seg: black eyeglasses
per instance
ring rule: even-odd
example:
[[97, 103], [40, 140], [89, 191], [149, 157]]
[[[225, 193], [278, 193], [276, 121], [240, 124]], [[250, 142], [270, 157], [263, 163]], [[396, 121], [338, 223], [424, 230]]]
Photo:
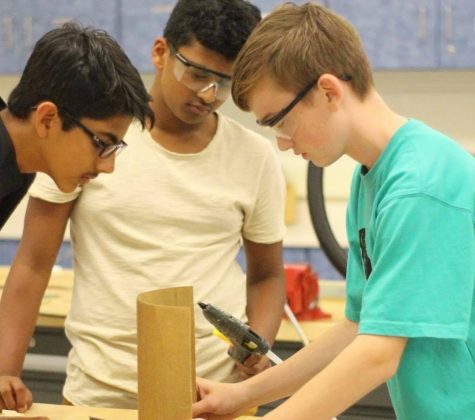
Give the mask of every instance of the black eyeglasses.
[[[273, 116], [261, 120], [257, 120], [256, 123], [261, 126], [268, 127], [274, 127], [278, 123], [299, 103], [307, 94], [318, 81], [320, 78], [316, 78], [306, 85], [305, 86], [288, 105], [278, 112]], [[349, 81], [353, 78], [349, 75], [345, 75], [337, 78], [343, 81]]]
[[272, 127], [276, 125], [280, 121], [296, 106], [311, 89], [316, 83], [318, 79], [313, 80], [303, 88], [289, 104], [280, 111], [273, 116], [265, 119], [256, 121], [259, 125], [267, 127]]
[[[86, 135], [90, 138], [96, 148], [99, 149], [98, 156], [104, 159], [109, 157], [113, 154], [118, 155], [124, 149], [128, 146], [126, 142], [122, 140], [118, 140], [118, 141], [111, 144], [105, 142], [100, 139], [93, 131], [88, 128], [78, 120], [68, 111], [64, 108], [61, 108], [61, 112], [67, 116], [72, 122], [84, 131]], [[33, 111], [38, 109], [36, 106], [29, 108]]]
[[105, 159], [109, 157], [114, 154], [116, 156], [121, 153], [121, 151], [127, 147], [127, 143], [123, 140], [119, 140], [115, 143], [110, 144], [103, 141], [91, 130], [78, 120], [74, 117], [68, 111], [61, 107], [61, 111], [76, 125], [84, 131], [88, 136], [91, 140], [96, 148], [99, 149], [98, 156], [101, 158]]

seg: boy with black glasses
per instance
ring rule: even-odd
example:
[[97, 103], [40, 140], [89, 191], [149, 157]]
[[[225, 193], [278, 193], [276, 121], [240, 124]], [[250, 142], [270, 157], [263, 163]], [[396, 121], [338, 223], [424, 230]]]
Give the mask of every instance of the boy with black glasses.
[[194, 414], [210, 419], [234, 418], [248, 407], [291, 395], [288, 400], [266, 416], [271, 419], [327, 420], [343, 411], [382, 383], [387, 383], [398, 420], [466, 419], [475, 417], [475, 163], [473, 157], [452, 140], [421, 122], [398, 115], [387, 106], [374, 88], [370, 67], [357, 33], [349, 23], [326, 8], [308, 3], [300, 7], [288, 4], [271, 13], [253, 32], [236, 61], [232, 90], [234, 100], [241, 109], [252, 111], [261, 123], [274, 129], [281, 150], [289, 149], [324, 168], [346, 154], [359, 163], [354, 173], [347, 213], [349, 251], [346, 292], [346, 319], [285, 362], [239, 384], [217, 384], [204, 380], [197, 381], [202, 400], [194, 405]]
[[[74, 405], [136, 408], [136, 295], [145, 290], [183, 285], [193, 285], [195, 299], [212, 303], [242, 320], [248, 320], [253, 329], [272, 343], [279, 326], [285, 300], [285, 285], [282, 258], [282, 240], [284, 232], [284, 182], [279, 162], [270, 142], [216, 111], [229, 95], [233, 62], [245, 40], [261, 17], [257, 8], [244, 0], [179, 0], [172, 13], [162, 36], [155, 41], [152, 52], [156, 73], [151, 90], [156, 123], [150, 131], [143, 132], [136, 126], [131, 127], [125, 138], [129, 146], [116, 169], [113, 179], [97, 179], [72, 194], [60, 193], [47, 179], [38, 179], [33, 186], [25, 227], [28, 241], [23, 241], [10, 274], [10, 280], [25, 290], [33, 279], [45, 286], [69, 217], [73, 237], [75, 282], [71, 310], [64, 327], [72, 345], [63, 396]], [[196, 305], [196, 367], [199, 375], [232, 383], [269, 367], [268, 358], [253, 358], [237, 365], [227, 354], [227, 345], [212, 335], [212, 327]], [[11, 355], [23, 353], [29, 338], [25, 333], [20, 337], [4, 306], [0, 308], [0, 350], [9, 347]], [[235, 259], [243, 241], [248, 269], [245, 274]], [[12, 374], [18, 375], [21, 368], [20, 357], [9, 359]], [[41, 239], [46, 231], [52, 240], [46, 246]], [[34, 316], [29, 314], [29, 332], [33, 328]]]
[[[127, 145], [117, 139], [124, 135], [133, 117], [138, 118], [143, 126], [152, 115], [148, 105], [149, 97], [139, 75], [117, 43], [103, 31], [82, 28], [75, 24], [67, 24], [62, 27], [48, 32], [37, 43], [27, 63], [19, 83], [12, 92], [7, 104], [0, 97], [0, 230], [28, 189], [37, 172], [48, 173], [62, 191], [69, 192], [101, 172], [112, 172], [114, 165], [114, 154]], [[78, 119], [87, 121], [102, 136], [103, 140], [94, 135], [92, 145], [78, 128], [82, 125]]]
[[[43, 172], [49, 175], [60, 190], [69, 193], [100, 174], [114, 171], [115, 157], [126, 145], [121, 139], [135, 117], [143, 127], [153, 124], [154, 117], [149, 105], [150, 98], [137, 71], [115, 40], [103, 31], [69, 23], [47, 33], [36, 43], [18, 84], [11, 93], [7, 105], [0, 97], [0, 228], [3, 226], [34, 180], [36, 172]], [[22, 363], [27, 343], [20, 339], [19, 354], [14, 342], [17, 337], [29, 337], [32, 333], [42, 293], [41, 289], [36, 289], [36, 276], [32, 274], [26, 295], [17, 295], [19, 285], [12, 281], [6, 283], [3, 293], [0, 314], [0, 390], [0, 410], [6, 408], [24, 411], [32, 402], [31, 392], [26, 388], [18, 376], [18, 366]], [[18, 310], [19, 301], [27, 314], [33, 314], [32, 322], [25, 322]], [[45, 232], [40, 241], [45, 244], [49, 239], [49, 232]], [[27, 297], [30, 293], [37, 294], [32, 300]], [[29, 265], [27, 271], [35, 268]]]

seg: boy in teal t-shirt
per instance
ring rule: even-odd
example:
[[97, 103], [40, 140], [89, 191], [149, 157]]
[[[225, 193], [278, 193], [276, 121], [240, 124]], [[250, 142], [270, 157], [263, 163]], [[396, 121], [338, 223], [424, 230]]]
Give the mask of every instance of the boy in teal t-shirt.
[[398, 420], [438, 420], [475, 419], [475, 159], [451, 140], [416, 120], [409, 120], [391, 110], [376, 91], [368, 61], [357, 33], [348, 22], [324, 7], [309, 3], [301, 6], [286, 4], [268, 15], [254, 30], [235, 62], [232, 91], [234, 100], [241, 109], [252, 111], [261, 125], [271, 127], [275, 132], [280, 149], [289, 150], [325, 168], [346, 154], [359, 163], [354, 175], [347, 215], [349, 246], [346, 318], [285, 362], [239, 384], [219, 384], [197, 379], [200, 401], [193, 405], [193, 415], [212, 419], [233, 418], [250, 407], [291, 395], [289, 399], [264, 417], [271, 419], [327, 420], [343, 411], [379, 385], [387, 382]]
[[452, 141], [418, 121], [410, 120], [397, 130], [372, 168], [368, 171], [359, 164], [355, 170], [347, 216], [347, 228], [350, 247], [347, 277], [348, 275], [346, 318], [359, 324], [358, 333], [407, 337], [408, 341], [397, 372], [388, 382], [391, 399], [400, 419], [443, 419], [475, 417], [474, 383], [475, 328], [473, 263], [475, 252], [474, 229], [474, 205], [475, 163], [473, 158]]

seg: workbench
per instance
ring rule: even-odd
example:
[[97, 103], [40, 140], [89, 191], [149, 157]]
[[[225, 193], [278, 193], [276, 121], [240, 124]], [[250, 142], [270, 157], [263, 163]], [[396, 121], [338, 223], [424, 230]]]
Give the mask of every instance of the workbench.
[[[50, 420], [84, 420], [94, 418], [98, 420], [138, 420], [138, 415], [137, 410], [116, 409], [108, 408], [77, 407], [61, 405], [43, 404], [35, 403], [25, 415], [28, 416], [42, 416], [49, 417]], [[247, 420], [256, 419], [256, 417], [247, 416], [243, 416], [238, 418], [241, 420]]]
[[[70, 306], [73, 279], [72, 270], [53, 270], [53, 272], [41, 306], [36, 328], [30, 343], [23, 375], [23, 379], [34, 393], [35, 401], [59, 404], [62, 400], [61, 388], [65, 378], [66, 355], [71, 347], [64, 334], [64, 320]], [[383, 385], [364, 398], [360, 402], [338, 417], [339, 420], [392, 420], [396, 418], [390, 402], [386, 386]], [[314, 321], [304, 321], [299, 324], [311, 342], [329, 328], [344, 319], [344, 300], [340, 298], [324, 298], [319, 301], [319, 305], [322, 310], [331, 314], [333, 318]], [[286, 359], [303, 347], [299, 336], [289, 321], [283, 319], [272, 350], [282, 358]], [[277, 406], [282, 401], [278, 401], [262, 406], [257, 414], [264, 414]], [[3, 286], [9, 267], [0, 266], [0, 288]]]

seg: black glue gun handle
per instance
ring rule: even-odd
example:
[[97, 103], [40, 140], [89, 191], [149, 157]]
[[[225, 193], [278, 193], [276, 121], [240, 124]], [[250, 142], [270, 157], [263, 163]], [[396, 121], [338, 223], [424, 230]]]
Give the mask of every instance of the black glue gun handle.
[[252, 352], [243, 347], [239, 347], [233, 346], [228, 349], [228, 355], [233, 358], [233, 359], [238, 361], [242, 364], [247, 360], [252, 353]]

